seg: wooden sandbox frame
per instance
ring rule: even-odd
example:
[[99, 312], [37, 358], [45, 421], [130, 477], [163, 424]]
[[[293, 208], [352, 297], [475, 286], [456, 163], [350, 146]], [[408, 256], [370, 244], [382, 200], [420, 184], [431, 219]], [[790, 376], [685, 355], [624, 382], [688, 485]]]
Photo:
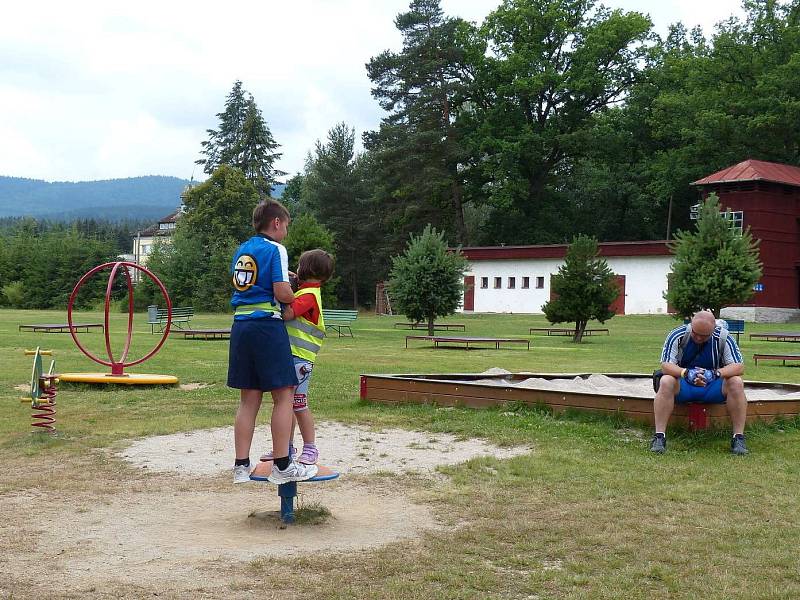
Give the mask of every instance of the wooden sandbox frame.
[[[633, 420], [654, 425], [652, 398], [630, 396], [516, 387], [512, 383], [530, 378], [561, 379], [588, 378], [590, 373], [511, 373], [499, 375], [479, 374], [361, 374], [360, 395], [362, 400], [390, 405], [407, 404], [428, 404], [451, 407], [487, 408], [519, 403], [530, 406], [546, 405], [556, 413], [572, 409], [608, 414], [619, 413]], [[729, 420], [725, 404], [676, 404], [670, 423], [695, 428], [726, 426]], [[747, 422], [759, 421], [770, 422], [779, 416], [790, 418], [800, 414], [800, 400], [795, 399], [749, 400]], [[788, 393], [800, 393], [800, 384], [745, 381], [745, 390], [766, 389]], [[651, 375], [632, 373], [603, 373], [606, 377], [651, 380]], [[484, 384], [476, 381], [489, 379], [508, 382], [510, 385]]]

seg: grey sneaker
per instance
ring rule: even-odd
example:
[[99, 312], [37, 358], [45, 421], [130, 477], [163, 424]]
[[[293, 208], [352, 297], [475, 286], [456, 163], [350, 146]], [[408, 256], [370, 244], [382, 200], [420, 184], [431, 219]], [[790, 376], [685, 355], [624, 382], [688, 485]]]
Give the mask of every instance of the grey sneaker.
[[315, 445], [304, 444], [302, 452], [297, 459], [300, 463], [307, 465], [317, 464], [316, 463], [318, 459], [318, 450]]
[[234, 471], [233, 482], [237, 484], [243, 483], [251, 481], [250, 478], [250, 474], [252, 469], [252, 465], [239, 465], [234, 467]]
[[663, 436], [655, 435], [652, 440], [649, 448], [650, 452], [659, 454], [663, 454], [666, 450], [666, 438]]
[[304, 481], [312, 478], [318, 473], [318, 467], [315, 465], [305, 465], [294, 461], [283, 471], [279, 470], [276, 465], [273, 464], [271, 473], [268, 477], [268, 481], [275, 484], [282, 484], [294, 481]]
[[731, 443], [731, 448], [730, 450], [732, 454], [741, 456], [748, 454], [748, 450], [745, 443], [745, 437], [741, 434], [737, 434], [732, 438]]

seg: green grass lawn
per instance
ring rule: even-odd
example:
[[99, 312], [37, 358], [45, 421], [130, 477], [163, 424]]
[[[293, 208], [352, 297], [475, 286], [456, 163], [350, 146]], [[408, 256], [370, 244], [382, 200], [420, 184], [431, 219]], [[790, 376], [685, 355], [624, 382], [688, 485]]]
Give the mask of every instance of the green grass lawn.
[[[492, 367], [532, 372], [650, 372], [657, 367], [664, 336], [677, 322], [666, 316], [626, 316], [607, 321], [611, 336], [590, 336], [577, 346], [565, 337], [534, 336], [530, 351], [518, 346], [499, 350], [434, 349], [419, 343], [405, 350], [403, 337], [411, 332], [392, 328], [405, 318], [361, 315], [353, 326], [354, 338], [328, 338], [315, 369], [309, 398], [317, 418], [382, 427], [399, 427], [483, 438], [501, 445], [532, 444], [533, 453], [503, 461], [487, 457], [442, 470], [451, 477], [424, 495], [442, 522], [456, 525], [427, 533], [419, 539], [368, 551], [254, 563], [249, 567], [268, 592], [270, 576], [280, 567], [301, 598], [800, 598], [799, 536], [800, 431], [797, 421], [749, 428], [750, 457], [736, 458], [727, 453], [729, 431], [674, 432], [666, 456], [651, 456], [646, 449], [651, 431], [619, 420], [581, 415], [556, 417], [539, 410], [441, 410], [431, 406], [386, 407], [359, 402], [359, 373], [480, 372]], [[225, 387], [228, 342], [169, 339], [158, 356], [131, 371], [178, 375], [182, 383], [202, 382], [209, 386], [190, 393], [174, 388], [117, 388], [65, 387], [59, 392], [57, 437], [30, 434], [29, 413], [13, 386], [29, 381], [32, 361], [22, 351], [37, 346], [54, 350], [58, 371], [106, 371], [80, 354], [69, 335], [17, 332], [18, 324], [64, 322], [62, 312], [0, 310], [0, 394], [2, 410], [0, 422], [0, 495], [37, 489], [42, 480], [20, 476], [28, 465], [45, 461], [80, 462], [90, 449], [115, 447], [123, 439], [232, 424], [239, 394]], [[755, 369], [750, 360], [754, 352], [792, 351], [790, 343], [748, 341], [747, 333], [800, 327], [748, 324], [741, 342], [749, 380], [800, 382], [800, 369], [765, 363]], [[543, 316], [517, 315], [455, 316], [448, 320], [467, 324], [465, 335], [527, 337], [528, 327], [547, 325]], [[156, 342], [143, 314], [137, 316], [131, 357], [139, 357]], [[229, 315], [196, 315], [193, 328], [229, 326]], [[80, 335], [93, 350], [103, 354], [103, 335], [95, 332]], [[98, 321], [97, 312], [76, 315], [75, 321]], [[114, 328], [120, 332], [126, 323], [123, 315], [114, 315]]]

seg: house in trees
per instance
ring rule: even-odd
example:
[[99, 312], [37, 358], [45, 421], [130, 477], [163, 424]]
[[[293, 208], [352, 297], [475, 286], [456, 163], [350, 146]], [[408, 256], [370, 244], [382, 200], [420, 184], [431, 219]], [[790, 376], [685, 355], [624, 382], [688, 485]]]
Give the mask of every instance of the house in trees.
[[[133, 262], [143, 266], [147, 264], [148, 257], [153, 248], [154, 243], [158, 240], [169, 243], [171, 237], [174, 233], [176, 225], [178, 221], [184, 212], [184, 205], [182, 204], [179, 208], [167, 215], [161, 218], [158, 222], [143, 230], [137, 232], [136, 237], [134, 237], [132, 246]], [[138, 275], [138, 270], [134, 275]]]
[[[754, 238], [760, 240], [760, 255], [764, 273], [747, 305], [723, 309], [722, 316], [762, 322], [781, 322], [800, 319], [800, 167], [754, 160], [747, 160], [693, 182], [703, 199], [713, 191], [718, 195], [722, 211], [726, 211], [734, 227], [749, 228]], [[541, 313], [541, 307], [550, 297], [550, 278], [563, 263], [568, 245], [466, 247], [461, 250], [471, 265], [465, 276], [465, 292], [462, 305], [462, 311]], [[616, 274], [620, 292], [612, 307], [617, 314], [654, 314], [671, 312], [664, 300], [672, 259], [667, 241], [607, 242], [599, 244], [599, 252]]]

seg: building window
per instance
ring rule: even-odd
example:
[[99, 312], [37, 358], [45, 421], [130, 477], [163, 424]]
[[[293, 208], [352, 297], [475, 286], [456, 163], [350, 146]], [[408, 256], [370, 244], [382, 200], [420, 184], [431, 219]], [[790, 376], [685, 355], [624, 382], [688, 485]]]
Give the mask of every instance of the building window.
[[543, 289], [544, 287], [544, 277], [542, 276], [537, 276], [536, 279], [536, 288], [539, 289]]
[[148, 244], [142, 244], [141, 246], [141, 250], [140, 250], [142, 255], [146, 255], [149, 254], [151, 246]]
[[500, 289], [502, 286], [502, 278], [500, 277], [495, 277], [494, 280], [494, 288], [496, 289]]
[[515, 277], [509, 277], [508, 280], [508, 286], [507, 284], [508, 289], [514, 289], [516, 281], [515, 282]]
[[524, 289], [529, 289], [530, 285], [530, 278], [528, 277], [523, 277], [522, 279], [522, 283], [521, 288]]
[[743, 229], [743, 211], [733, 211], [728, 210], [722, 213], [722, 215], [729, 220], [732, 228], [741, 236]]
[[481, 277], [481, 283], [480, 285], [481, 289], [487, 289], [488, 287], [488, 277]]
[[162, 230], [170, 230], [175, 229], [177, 223], [173, 222], [161, 222], [163, 223], [159, 223], [159, 229]]

